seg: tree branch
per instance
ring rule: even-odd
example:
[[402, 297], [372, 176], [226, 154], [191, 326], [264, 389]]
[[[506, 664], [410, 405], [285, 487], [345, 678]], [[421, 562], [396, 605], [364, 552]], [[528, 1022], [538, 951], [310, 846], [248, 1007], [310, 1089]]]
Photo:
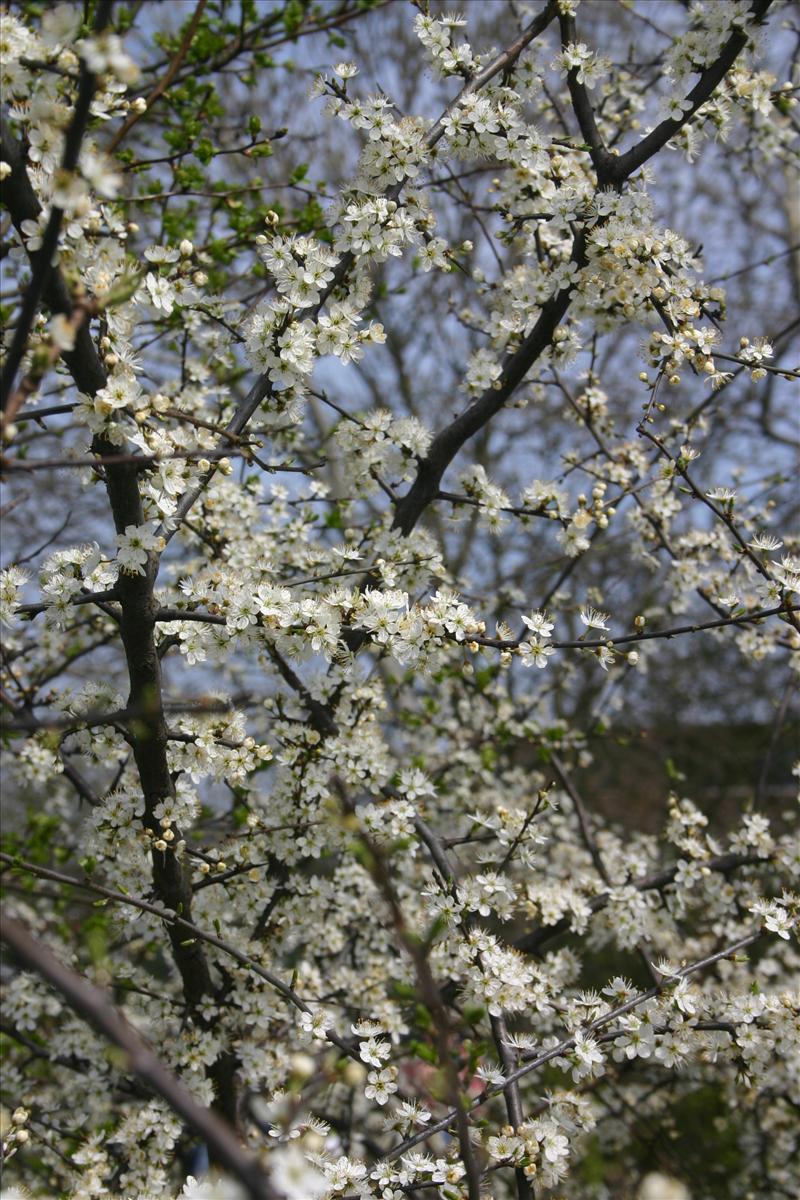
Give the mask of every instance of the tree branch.
[[[579, 69], [575, 66], [567, 73], [567, 82], [574, 110], [582, 136], [589, 147], [592, 161], [597, 175], [598, 185], [602, 187], [609, 181], [608, 166], [612, 157], [605, 146], [598, 130], [593, 109], [586, 86], [578, 80]], [[562, 13], [559, 18], [562, 48], [566, 48], [569, 44], [576, 43], [578, 39], [574, 16]]]
[[[147, 901], [119, 892], [87, 879], [83, 880], [18, 858], [0, 851], [0, 861], [9, 867], [48, 881], [85, 890], [116, 903], [135, 908], [156, 917], [170, 927], [174, 927], [180, 938], [203, 941], [227, 955], [270, 985], [289, 1003], [300, 1012], [308, 1013], [312, 1010], [291, 985], [284, 982], [280, 977], [234, 946], [176, 913]], [[339, 1050], [356, 1061], [361, 1062], [357, 1049], [335, 1033], [329, 1030], [325, 1038]]]
[[[455, 876], [442, 845], [428, 825], [420, 817], [415, 817], [414, 826], [421, 839], [427, 847], [447, 889], [455, 896]], [[508, 1043], [508, 1032], [505, 1019], [502, 1015], [489, 1017], [494, 1042], [504, 1074], [509, 1075], [516, 1065]], [[511, 1082], [504, 1090], [506, 1109], [512, 1127], [516, 1130], [523, 1123], [524, 1115], [518, 1082]], [[532, 1192], [530, 1183], [522, 1167], [515, 1167], [515, 1176], [519, 1200], [530, 1200]], [[473, 921], [466, 919], [464, 925], [465, 933], [473, 927]], [[482, 966], [480, 954], [477, 962]]]
[[[530, 369], [549, 346], [555, 331], [567, 312], [574, 288], [570, 286], [562, 289], [545, 303], [534, 328], [518, 349], [506, 358], [500, 379], [434, 438], [427, 455], [420, 463], [414, 483], [396, 507], [392, 527], [406, 535], [410, 533], [429, 504], [437, 498], [444, 473], [463, 445], [486, 425], [505, 405]], [[575, 234], [570, 262], [583, 262], [585, 241], [583, 232]]]
[[[9, 403], [17, 370], [24, 354], [41, 299], [45, 295], [52, 266], [52, 260], [57, 250], [64, 210], [53, 204], [42, 239], [41, 247], [32, 260], [32, 279], [26, 291], [10, 348], [0, 376], [0, 399], [2, 403], [4, 424], [14, 417]], [[77, 168], [81, 145], [88, 123], [91, 103], [96, 89], [97, 78], [82, 61], [79, 87], [71, 122], [66, 133], [61, 168], [63, 173], [71, 175]], [[108, 25], [111, 13], [111, 0], [99, 0], [93, 29], [99, 34]], [[24, 392], [18, 395], [18, 405], [24, 401]], [[4, 137], [2, 158], [6, 158]]]
[[48, 948], [34, 939], [21, 922], [3, 913], [0, 936], [27, 970], [32, 970], [63, 996], [71, 1008], [99, 1033], [126, 1054], [125, 1070], [137, 1076], [168, 1104], [204, 1141], [215, 1158], [243, 1184], [252, 1200], [279, 1200], [279, 1195], [258, 1162], [241, 1144], [231, 1128], [211, 1110], [198, 1104], [178, 1077], [168, 1071], [141, 1037], [128, 1023], [100, 989], [56, 958]]
[[[459, 107], [465, 97], [475, 92], [504, 70], [509, 70], [524, 49], [543, 32], [555, 17], [557, 10], [556, 0], [549, 0], [540, 14], [516, 40], [465, 85], [428, 132], [425, 142], [429, 149], [433, 148], [444, 134], [444, 121], [448, 115]], [[237, 435], [242, 432], [265, 398], [271, 394], [272, 387], [267, 375], [261, 375], [237, 410], [226, 429], [226, 435]], [[163, 531], [165, 539], [169, 540], [205, 489], [215, 473], [214, 462], [181, 499], [171, 519], [171, 528]], [[308, 316], [314, 318], [352, 268], [354, 261], [352, 254], [345, 254], [337, 266], [332, 280], [322, 294], [318, 304], [306, 311]], [[404, 178], [387, 190], [387, 199], [397, 200], [406, 182]], [[529, 364], [521, 371], [520, 380], [528, 368]], [[401, 527], [396, 520], [395, 527]]]
[[[564, 917], [551, 925], [541, 927], [515, 941], [515, 948], [526, 953], [534, 953], [545, 943], [569, 931], [571, 924], [571, 917]], [[725, 874], [742, 866], [753, 865], [768, 865], [770, 858], [753, 854], [729, 853], [700, 862], [701, 867], [711, 872]], [[673, 882], [680, 868], [679, 863], [651, 874], [631, 881], [625, 886], [630, 886], [641, 892], [660, 890]], [[592, 913], [600, 911], [611, 902], [611, 892], [603, 892], [588, 902]]]
[[[417, 476], [409, 491], [396, 506], [393, 527], [409, 534], [427, 507], [436, 497], [444, 471], [467, 440], [484, 427], [505, 404], [528, 371], [550, 344], [555, 329], [567, 312], [574, 288], [568, 286], [546, 302], [534, 329], [518, 350], [507, 359], [500, 380], [435, 438], [425, 459], [420, 462]], [[600, 185], [611, 183], [620, 186], [630, 174], [651, 157], [690, 119], [693, 114], [711, 95], [747, 43], [747, 34], [738, 31], [730, 37], [716, 62], [703, 73], [699, 82], [689, 95], [692, 108], [682, 121], [664, 121], [637, 146], [621, 156], [605, 155], [587, 97], [579, 94], [573, 95], [578, 119], [590, 145]], [[571, 261], [580, 264], [584, 261], [585, 237], [579, 230], [574, 239]], [[752, 12], [755, 19], [761, 19], [772, 0], [756, 0]]]
[[[155, 809], [175, 792], [167, 755], [167, 731], [163, 706], [160, 662], [156, 647], [154, 586], [159, 558], [150, 551], [144, 575], [120, 573], [115, 589], [121, 609], [120, 632], [126, 657], [130, 686], [127, 708], [140, 714], [131, 733], [131, 744], [145, 802], [145, 825], [154, 833], [161, 831]], [[139, 467], [134, 463], [108, 464], [105, 470], [105, 482], [116, 531], [122, 534], [127, 526], [143, 524], [144, 514], [138, 482]], [[4, 127], [1, 153], [12, 169], [5, 183], [4, 199], [18, 231], [24, 220], [37, 216], [40, 208], [28, 176], [20, 147]], [[152, 852], [152, 873], [155, 892], [166, 907], [191, 918], [192, 887], [189, 868], [170, 853]], [[186, 1002], [193, 1009], [213, 990], [209, 967], [201, 947], [195, 941], [186, 946], [178, 931], [169, 926], [173, 958], [181, 976]], [[79, 390], [93, 396], [106, 385], [107, 375], [85, 322], [76, 335], [75, 349], [62, 355]], [[56, 311], [72, 311], [71, 297], [60, 270], [54, 268], [43, 290], [45, 302]], [[92, 452], [98, 457], [112, 457], [118, 448], [98, 434], [92, 441]]]
[[[684, 968], [672, 976], [593, 1021], [584, 1027], [584, 1032], [595, 1032], [655, 997], [681, 979], [703, 970], [721, 960], [730, 958], [759, 940], [764, 935], [760, 929], [719, 951]], [[575, 1035], [571, 1035], [544, 1053], [533, 1058], [506, 1077], [503, 1084], [488, 1088], [473, 1104], [469, 1110], [471, 1114], [501, 1093], [508, 1084], [520, 1080], [547, 1063], [570, 1051], [574, 1047]], [[384, 1157], [388, 1161], [394, 1161], [409, 1150], [432, 1136], [449, 1128], [457, 1118], [457, 1113], [454, 1109], [438, 1121], [429, 1125], [419, 1133], [405, 1140]]]
[[106, 152], [111, 155], [130, 130], [151, 108], [172, 82], [189, 50], [206, 4], [208, 0], [199, 0], [182, 40], [166, 72], [146, 97], [146, 107], [141, 111], [134, 110], [123, 123], [106, 148]]
[[[681, 119], [668, 118], [663, 121], [636, 145], [619, 156], [611, 156], [605, 166], [606, 173], [610, 182], [620, 184], [651, 158], [689, 122], [701, 106], [711, 97], [749, 41], [748, 35], [740, 30], [730, 36], [716, 61], [702, 72], [699, 81], [685, 99], [690, 106]], [[751, 19], [760, 23], [763, 19], [773, 0], [756, 0], [750, 11]]]

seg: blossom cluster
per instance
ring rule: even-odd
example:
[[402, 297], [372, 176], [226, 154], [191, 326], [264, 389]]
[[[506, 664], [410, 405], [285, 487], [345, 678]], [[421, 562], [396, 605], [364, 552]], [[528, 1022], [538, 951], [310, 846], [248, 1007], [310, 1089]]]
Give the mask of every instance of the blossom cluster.
[[[786, 815], [758, 809], [780, 748], [800, 646], [798, 537], [776, 529], [773, 477], [755, 480], [713, 447], [739, 372], [749, 388], [790, 377], [777, 333], [726, 334], [725, 297], [691, 238], [667, 227], [648, 161], [610, 187], [597, 147], [639, 146], [671, 120], [664, 143], [694, 159], [710, 137], [742, 139], [755, 169], [789, 159], [791, 94], [758, 65], [758, 31], [746, 0], [693, 5], [685, 32], [668, 37], [661, 83], [554, 28], [581, 16], [578, 0], [557, 0], [552, 31], [497, 56], [462, 36], [466, 15], [420, 13], [407, 23], [436, 71], [407, 113], [342, 61], [313, 87], [357, 162], [335, 187], [271, 178], [267, 203], [248, 207], [261, 118], [251, 112], [243, 150], [225, 113], [240, 89], [204, 84], [241, 55], [257, 73], [281, 69], [260, 46], [332, 31], [315, 10], [288, 5], [279, 38], [271, 14], [243, 10], [235, 42], [223, 6], [200, 6], [176, 44], [163, 90], [138, 82], [161, 74], [136, 35], [86, 26], [82, 5], [3, 15], [0, 67], [14, 143], [8, 255], [19, 297], [35, 295], [38, 250], [59, 213], [50, 281], [64, 312], [34, 314], [19, 363], [10, 326], [14, 420], [4, 426], [12, 481], [70, 476], [63, 494], [40, 487], [41, 514], [13, 500], [56, 532], [32, 533], [0, 576], [12, 812], [2, 863], [11, 912], [54, 954], [103, 992], [196, 1102], [222, 1114], [285, 1200], [398, 1200], [409, 1193], [586, 1198], [602, 1144], [633, 1172], [638, 1152], [617, 1100], [660, 1129], [713, 1091], [715, 1123], [746, 1147], [731, 1195], [764, 1197], [796, 1187], [798, 849]], [[208, 1172], [189, 1127], [55, 990], [13, 960], [5, 980], [3, 1134], [11, 1191], [81, 1200], [240, 1200], [237, 1181]], [[742, 784], [730, 819], [710, 821], [702, 788], [664, 754], [663, 821], [642, 826], [601, 816], [604, 770], [630, 741], [653, 744], [659, 731], [645, 713], [682, 638], [731, 656], [744, 674], [766, 659], [788, 676], [760, 778]], [[734, 37], [742, 52], [702, 106], [686, 98]], [[24, 183], [40, 212], [18, 220], [12, 203]], [[388, 19], [379, 6], [356, 5], [343, 20]], [[80, 132], [76, 169], [63, 171], [64, 145]], [[449, 381], [429, 404], [425, 381], [438, 372]], [[63, 457], [36, 463], [40, 434]], [[295, 211], [273, 199], [284, 189], [303, 195]], [[78, 120], [84, 89], [92, 90], [85, 131]], [[616, 376], [607, 346], [631, 360]]]

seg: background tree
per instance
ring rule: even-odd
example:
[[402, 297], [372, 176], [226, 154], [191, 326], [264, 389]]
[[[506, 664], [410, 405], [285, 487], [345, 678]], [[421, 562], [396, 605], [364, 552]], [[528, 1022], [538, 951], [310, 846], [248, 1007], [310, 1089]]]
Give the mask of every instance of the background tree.
[[770, 1], [471, 3], [462, 17], [436, 4], [198, 2], [97, 4], [15, 5], [2, 17], [3, 357], [5, 832], [4, 1144], [9, 1196], [231, 1198], [634, 1196], [655, 1168], [702, 1196], [793, 1196], [797, 1189], [796, 823], [788, 809], [798, 635], [796, 345], [798, 302], [796, 10]]

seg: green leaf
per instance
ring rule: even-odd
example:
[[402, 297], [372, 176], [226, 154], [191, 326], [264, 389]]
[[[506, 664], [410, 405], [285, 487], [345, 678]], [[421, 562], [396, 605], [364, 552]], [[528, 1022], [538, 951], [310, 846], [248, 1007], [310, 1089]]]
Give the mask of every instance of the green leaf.
[[283, 18], [284, 27], [287, 33], [292, 34], [296, 31], [303, 22], [304, 14], [303, 4], [299, 0], [289, 0], [284, 9]]
[[203, 137], [194, 148], [194, 153], [198, 159], [206, 165], [214, 158], [215, 150], [213, 143], [209, 140]]
[[435, 1065], [438, 1060], [436, 1052], [433, 1047], [418, 1041], [412, 1040], [409, 1046], [409, 1052], [418, 1058], [430, 1064]]

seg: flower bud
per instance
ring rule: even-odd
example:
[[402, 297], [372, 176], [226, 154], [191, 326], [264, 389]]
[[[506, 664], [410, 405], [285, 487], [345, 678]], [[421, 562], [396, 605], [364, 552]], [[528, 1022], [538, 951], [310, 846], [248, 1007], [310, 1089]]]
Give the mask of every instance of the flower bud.
[[357, 1088], [363, 1085], [367, 1074], [366, 1068], [359, 1063], [353, 1061], [349, 1061], [342, 1071], [342, 1078], [344, 1083], [353, 1088]]
[[314, 1059], [306, 1053], [298, 1052], [292, 1056], [291, 1063], [291, 1072], [293, 1080], [299, 1083], [304, 1082], [313, 1076], [316, 1071], [316, 1064]]

